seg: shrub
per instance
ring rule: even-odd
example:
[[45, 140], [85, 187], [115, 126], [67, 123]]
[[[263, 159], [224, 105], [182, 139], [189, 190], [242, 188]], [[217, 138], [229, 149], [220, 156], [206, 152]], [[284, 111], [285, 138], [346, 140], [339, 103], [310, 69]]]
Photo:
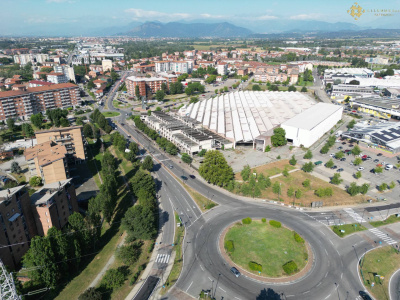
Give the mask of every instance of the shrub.
[[142, 244], [136, 243], [133, 244], [124, 246], [121, 246], [117, 248], [116, 254], [117, 258], [121, 260], [124, 264], [128, 265], [132, 265], [133, 264], [137, 261], [139, 257], [141, 252], [140, 248]]
[[242, 218], [242, 223], [245, 224], [251, 224], [252, 220], [250, 217], [248, 217], [243, 219]]
[[294, 238], [296, 242], [300, 243], [304, 243], [304, 239], [296, 232], [294, 232]]
[[42, 180], [41, 177], [35, 176], [34, 176], [30, 178], [29, 182], [30, 186], [34, 187], [38, 186], [42, 184]]
[[278, 221], [274, 220], [270, 220], [269, 223], [270, 225], [276, 228], [281, 228], [281, 223]]
[[252, 262], [249, 262], [249, 268], [254, 271], [261, 272], [262, 272], [262, 265], [259, 264], [255, 262], [250, 261]]
[[262, 218], [261, 221], [264, 223], [266, 223], [266, 218]]
[[229, 252], [233, 252], [234, 250], [234, 242], [231, 240], [227, 240], [225, 243], [225, 249]]
[[102, 299], [102, 295], [101, 292], [96, 289], [92, 287], [88, 289], [78, 297], [78, 300], [100, 300]]
[[271, 149], [270, 145], [267, 145], [265, 149], [265, 152], [270, 152], [271, 150]]
[[296, 263], [292, 260], [288, 262], [283, 265], [282, 267], [285, 273], [289, 275], [294, 273], [298, 271], [298, 268]]
[[101, 282], [101, 285], [105, 287], [107, 289], [114, 289], [119, 287], [123, 285], [126, 278], [129, 273], [129, 269], [125, 266], [124, 267], [120, 267], [116, 269], [109, 269], [105, 274]]

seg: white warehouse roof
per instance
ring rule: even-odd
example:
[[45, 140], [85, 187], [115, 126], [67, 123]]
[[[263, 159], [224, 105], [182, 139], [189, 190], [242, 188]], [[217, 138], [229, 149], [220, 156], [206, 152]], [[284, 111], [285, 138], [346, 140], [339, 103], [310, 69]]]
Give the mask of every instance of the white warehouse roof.
[[281, 126], [290, 126], [310, 131], [316, 127], [330, 116], [339, 110], [343, 110], [342, 106], [332, 104], [324, 103], [318, 103], [299, 114], [289, 120], [285, 121]]
[[298, 92], [246, 91], [236, 91], [198, 102], [179, 109], [180, 116], [187, 116], [200, 122], [205, 126], [221, 135], [236, 142], [251, 142], [258, 136], [267, 132], [306, 110], [315, 105], [315, 101], [306, 95]]

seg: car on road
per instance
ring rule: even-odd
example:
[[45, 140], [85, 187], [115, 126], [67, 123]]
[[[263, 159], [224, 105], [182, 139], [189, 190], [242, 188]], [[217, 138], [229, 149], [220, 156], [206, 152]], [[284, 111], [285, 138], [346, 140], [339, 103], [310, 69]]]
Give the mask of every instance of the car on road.
[[234, 267], [233, 267], [230, 269], [233, 274], [237, 277], [238, 277], [242, 274]]
[[188, 177], [187, 177], [183, 175], [181, 176], [180, 176], [182, 180], [186, 180], [184, 181], [188, 180]]
[[372, 300], [372, 298], [365, 292], [364, 291], [360, 291], [359, 294], [363, 300]]
[[190, 178], [194, 179], [197, 178], [193, 175], [189, 175]]
[[343, 172], [345, 170], [342, 168], [340, 168], [335, 171], [337, 172]]
[[360, 171], [364, 170], [364, 167], [360, 167], [356, 170]]
[[169, 165], [169, 168], [172, 169], [174, 167], [171, 165]]

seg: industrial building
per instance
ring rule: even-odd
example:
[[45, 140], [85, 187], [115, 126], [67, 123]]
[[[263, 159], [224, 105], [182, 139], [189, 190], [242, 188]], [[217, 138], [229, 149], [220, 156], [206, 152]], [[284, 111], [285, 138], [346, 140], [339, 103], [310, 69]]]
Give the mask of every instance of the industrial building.
[[342, 118], [343, 108], [342, 106], [324, 103], [318, 103], [290, 119], [281, 124], [281, 126], [285, 131], [288, 142], [298, 147], [303, 146], [307, 148], [312, 145], [335, 125]]
[[357, 126], [351, 130], [343, 133], [342, 136], [343, 137], [351, 139], [356, 140], [370, 147], [384, 150], [393, 153], [400, 153], [400, 123], [386, 122], [384, 123], [379, 123], [375, 125], [367, 126], [369, 125], [361, 125], [357, 124]]
[[218, 97], [190, 104], [184, 107], [179, 110], [179, 115], [195, 120], [208, 129], [231, 141], [234, 147], [237, 145], [250, 145], [254, 146], [254, 141], [258, 138], [262, 139], [268, 144], [271, 142], [266, 137], [271, 136], [273, 129], [316, 104], [314, 100], [305, 94], [297, 92], [246, 91], [237, 91], [218, 96]]
[[350, 100], [350, 104], [354, 110], [355, 109], [360, 112], [367, 113], [375, 117], [383, 119], [389, 119], [391, 118], [396, 119], [400, 119], [400, 105], [399, 100], [388, 98], [376, 98], [370, 97], [368, 98], [355, 98]]

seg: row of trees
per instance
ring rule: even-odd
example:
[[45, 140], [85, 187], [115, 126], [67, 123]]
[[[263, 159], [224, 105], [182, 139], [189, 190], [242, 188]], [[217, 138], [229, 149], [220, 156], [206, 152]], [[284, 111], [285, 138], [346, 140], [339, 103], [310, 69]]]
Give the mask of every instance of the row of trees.
[[97, 123], [97, 125], [107, 133], [110, 133], [112, 130], [112, 128], [107, 121], [104, 115], [97, 109], [96, 108], [93, 112], [89, 117], [92, 122]]
[[55, 108], [57, 109], [48, 110], [46, 111], [46, 115], [50, 122], [56, 127], [66, 127], [70, 126], [70, 124], [67, 119], [68, 111], [68, 110], [61, 109], [59, 108]]

